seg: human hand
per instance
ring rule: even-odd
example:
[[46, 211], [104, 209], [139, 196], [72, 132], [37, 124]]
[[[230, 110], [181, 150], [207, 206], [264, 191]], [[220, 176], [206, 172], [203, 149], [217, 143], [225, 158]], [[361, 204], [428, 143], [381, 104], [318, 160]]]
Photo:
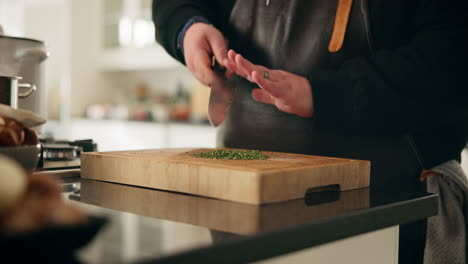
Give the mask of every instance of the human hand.
[[254, 89], [251, 94], [255, 100], [263, 103], [275, 105], [281, 111], [307, 118], [312, 117], [314, 113], [312, 90], [310, 83], [306, 78], [292, 73], [280, 70], [272, 70], [262, 66], [253, 64], [232, 50], [229, 50], [228, 54], [223, 63], [227, 69], [241, 76], [258, 85], [261, 89]]
[[[214, 54], [217, 61], [221, 66], [225, 66], [224, 61], [227, 57], [227, 42], [220, 31], [213, 26], [203, 23], [193, 23], [186, 32], [184, 38], [183, 43], [186, 65], [193, 74], [195, 78], [205, 85], [210, 86], [212, 82], [215, 78], [215, 74], [212, 69], [212, 63], [211, 59]], [[226, 74], [231, 75], [228, 71]]]

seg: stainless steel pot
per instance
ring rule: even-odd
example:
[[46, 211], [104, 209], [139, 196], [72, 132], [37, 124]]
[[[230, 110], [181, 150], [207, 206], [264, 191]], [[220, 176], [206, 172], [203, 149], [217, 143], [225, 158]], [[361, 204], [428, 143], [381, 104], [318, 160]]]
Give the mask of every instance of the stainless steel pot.
[[3, 34], [3, 31], [0, 26], [0, 76], [21, 76], [24, 82], [32, 85], [38, 87], [38, 91], [26, 99], [22, 100], [18, 103], [18, 107], [35, 112], [41, 115], [45, 114], [45, 110], [42, 110], [41, 102], [42, 97], [45, 97], [45, 92], [42, 86], [42, 63], [49, 55], [44, 42], [34, 39], [8, 36]]
[[[18, 107], [18, 98], [25, 98], [31, 95], [36, 91], [36, 86], [26, 83], [18, 83], [22, 78], [20, 77], [0, 76], [0, 103], [7, 105], [15, 109]], [[27, 88], [27, 91], [22, 93], [19, 92], [19, 88]]]

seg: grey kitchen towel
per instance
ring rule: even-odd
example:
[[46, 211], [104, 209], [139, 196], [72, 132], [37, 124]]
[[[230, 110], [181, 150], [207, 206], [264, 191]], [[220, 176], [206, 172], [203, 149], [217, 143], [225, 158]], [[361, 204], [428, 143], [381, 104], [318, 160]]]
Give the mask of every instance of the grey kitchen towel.
[[468, 180], [459, 163], [455, 160], [451, 160], [435, 167], [432, 170], [442, 174], [439, 176], [427, 177], [427, 191], [433, 193], [437, 193], [439, 196], [438, 215], [428, 219], [426, 245], [424, 259], [424, 264], [467, 264], [467, 230], [468, 192]]

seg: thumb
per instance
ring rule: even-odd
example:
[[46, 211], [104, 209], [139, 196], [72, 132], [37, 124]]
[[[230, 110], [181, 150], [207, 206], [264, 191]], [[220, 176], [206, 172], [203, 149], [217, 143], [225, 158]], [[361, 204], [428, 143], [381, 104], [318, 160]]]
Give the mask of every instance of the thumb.
[[213, 53], [219, 65], [221, 65], [225, 67], [224, 62], [225, 59], [227, 59], [227, 42], [222, 35], [223, 34], [213, 34], [208, 40], [210, 44]]

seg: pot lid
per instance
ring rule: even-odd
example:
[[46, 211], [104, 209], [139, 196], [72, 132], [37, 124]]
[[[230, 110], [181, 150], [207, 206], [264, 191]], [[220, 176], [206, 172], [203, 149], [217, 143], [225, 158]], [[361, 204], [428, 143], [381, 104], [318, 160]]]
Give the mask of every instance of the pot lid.
[[28, 41], [32, 41], [37, 43], [44, 44], [44, 42], [43, 41], [30, 38], [20, 37], [13, 36], [9, 36], [4, 34], [4, 30], [2, 26], [0, 24], [0, 38], [8, 38], [22, 40]]

